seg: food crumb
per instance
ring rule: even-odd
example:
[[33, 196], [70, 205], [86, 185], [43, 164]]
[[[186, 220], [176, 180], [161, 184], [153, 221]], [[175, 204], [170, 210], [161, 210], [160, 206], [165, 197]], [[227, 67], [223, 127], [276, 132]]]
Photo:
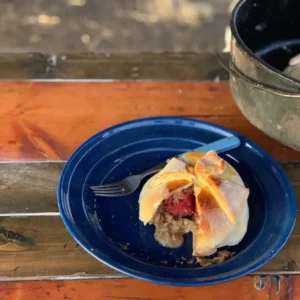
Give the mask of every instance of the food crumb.
[[198, 257], [197, 259], [198, 263], [203, 267], [205, 267], [220, 263], [224, 262], [224, 261], [229, 259], [235, 255], [235, 252], [231, 252], [227, 250], [222, 250], [217, 252], [217, 256], [213, 257], [214, 258]]
[[187, 259], [186, 258], [182, 256], [181, 259], [185, 261], [187, 261]]
[[128, 245], [127, 244], [123, 244], [119, 243], [119, 245], [123, 250], [127, 251], [128, 249]]
[[195, 264], [197, 261], [198, 260], [194, 257], [192, 257], [188, 262], [188, 264]]

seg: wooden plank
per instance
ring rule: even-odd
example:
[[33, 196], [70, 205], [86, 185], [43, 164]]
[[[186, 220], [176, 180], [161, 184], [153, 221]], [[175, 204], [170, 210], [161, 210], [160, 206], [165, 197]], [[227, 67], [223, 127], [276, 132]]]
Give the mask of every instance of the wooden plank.
[[242, 116], [232, 99], [228, 83], [196, 82], [105, 82], [97, 83], [75, 82], [71, 83], [47, 82], [0, 82], [0, 124], [1, 128], [0, 145], [0, 160], [37, 160], [41, 161], [50, 160], [63, 160], [68, 159], [72, 152], [85, 140], [97, 132], [112, 125], [129, 120], [152, 116], [184, 116], [216, 123], [232, 129], [248, 137], [262, 146], [272, 155], [279, 160], [295, 160], [300, 159], [300, 153], [282, 145], [268, 137], [253, 126]]
[[42, 299], [71, 300], [71, 299], [100, 300], [120, 299], [129, 300], [179, 300], [201, 299], [210, 300], [220, 299], [225, 300], [262, 300], [267, 299], [278, 300], [299, 299], [290, 297], [293, 293], [293, 288], [289, 278], [282, 278], [277, 285], [272, 278], [266, 278], [263, 285], [258, 284], [259, 279], [251, 277], [244, 277], [237, 280], [213, 286], [191, 288], [164, 286], [136, 280], [132, 279], [96, 280], [76, 281], [56, 281], [14, 282], [0, 284], [0, 299], [11, 300], [31, 300]]
[[[56, 183], [63, 163], [0, 163], [0, 197], [3, 208], [0, 215], [0, 253], [2, 258], [0, 262], [0, 281], [44, 279], [49, 278], [92, 278], [125, 277], [119, 273], [97, 261], [83, 250], [72, 238], [65, 228], [59, 215], [46, 216], [41, 214], [49, 211], [53, 213], [57, 212], [56, 195]], [[286, 245], [277, 256], [254, 274], [300, 274], [300, 245], [299, 241], [300, 229], [300, 219], [298, 219], [293, 233]], [[283, 163], [283, 168], [291, 181], [300, 206], [300, 163]], [[23, 214], [14, 216], [9, 213], [13, 212]], [[26, 187], [24, 191], [18, 188], [19, 186]], [[27, 210], [23, 203], [27, 203]], [[35, 216], [29, 215], [34, 212]], [[5, 217], [5, 213], [10, 214]]]
[[300, 299], [300, 276], [294, 276], [290, 279], [291, 283], [291, 294], [290, 292], [291, 296], [290, 299], [294, 299], [296, 300]]
[[95, 277], [102, 278], [119, 277], [123, 275], [103, 264], [96, 261], [93, 257], [89, 255], [74, 241], [65, 228], [59, 216], [53, 217], [31, 217], [9, 218], [2, 218], [0, 222], [0, 251], [1, 255], [0, 266], [0, 281], [21, 280], [29, 280], [66, 277], [64, 278], [76, 278]]
[[[228, 73], [221, 65], [214, 53], [166, 53], [116, 54], [107, 55], [105, 54], [94, 54], [88, 55], [83, 53], [81, 54], [62, 54], [56, 59], [57, 64], [51, 67], [51, 73], [47, 77], [66, 79], [72, 78], [79, 79], [100, 79], [135, 80], [176, 80], [185, 81], [194, 80], [205, 81], [203, 80], [213, 81], [228, 80]], [[223, 60], [228, 64], [229, 54], [221, 54]], [[67, 57], [63, 61], [61, 57]]]
[[[40, 215], [47, 212], [54, 213], [58, 212], [56, 193], [57, 185], [60, 174], [65, 163], [63, 162], [46, 162], [34, 163], [30, 162], [16, 163], [0, 163], [0, 189], [1, 207], [0, 216], [6, 216], [11, 214], [20, 213], [30, 214], [35, 213]], [[300, 171], [300, 162], [287, 162], [281, 164], [287, 175], [292, 183], [295, 192], [300, 202], [300, 181], [299, 177]]]
[[[180, 80], [184, 81], [191, 80], [203, 80], [213, 81], [228, 80], [228, 73], [220, 64], [214, 53], [207, 52], [205, 53], [155, 53], [115, 54], [73, 53], [63, 53], [55, 55], [51, 55], [35, 53], [0, 53], [0, 79], [8, 79], [45, 80], [54, 79], [113, 80]], [[228, 63], [229, 57], [228, 52], [221, 55], [225, 63]]]
[[42, 78], [45, 76], [48, 65], [49, 65], [48, 60], [48, 55], [43, 54], [39, 53], [5, 53], [1, 52], [0, 55], [0, 79], [25, 79]]
[[56, 196], [57, 183], [64, 163], [58, 163], [38, 163], [0, 164], [0, 186], [1, 208], [0, 214], [29, 213], [51, 213], [58, 212]]

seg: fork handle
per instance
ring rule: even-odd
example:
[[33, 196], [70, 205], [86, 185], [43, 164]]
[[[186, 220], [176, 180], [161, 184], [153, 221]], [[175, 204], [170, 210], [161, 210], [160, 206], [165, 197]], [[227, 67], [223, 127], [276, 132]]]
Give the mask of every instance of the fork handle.
[[[209, 150], [213, 150], [217, 152], [217, 153], [221, 153], [230, 150], [234, 149], [240, 146], [241, 142], [239, 138], [235, 136], [232, 136], [225, 138], [212, 143], [206, 144], [208, 145], [203, 145], [191, 151], [198, 152], [208, 152]], [[168, 162], [163, 162], [151, 168], [140, 174], [141, 178], [143, 178], [149, 175], [155, 174], [156, 173], [163, 169], [167, 163]], [[179, 155], [179, 157], [182, 157], [185, 153]]]
[[139, 175], [143, 177], [142, 178], [146, 177], [146, 176], [154, 174], [158, 172], [166, 166], [167, 162], [165, 161], [147, 170], [141, 174]]
[[[234, 149], [240, 146], [241, 142], [239, 138], [235, 136], [229, 136], [231, 137], [227, 137], [209, 144], [203, 145], [191, 151], [196, 152], [207, 152], [211, 150], [213, 150], [217, 152], [218, 153], [220, 153]], [[179, 156], [181, 157], [186, 153], [184, 153]]]

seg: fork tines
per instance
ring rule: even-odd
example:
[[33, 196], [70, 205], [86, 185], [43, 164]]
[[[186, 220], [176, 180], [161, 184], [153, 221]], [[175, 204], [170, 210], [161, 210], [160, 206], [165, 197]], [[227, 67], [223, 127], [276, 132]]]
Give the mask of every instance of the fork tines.
[[126, 190], [121, 186], [115, 183], [111, 184], [109, 184], [98, 186], [92, 186], [91, 188], [96, 196], [117, 196], [126, 193]]

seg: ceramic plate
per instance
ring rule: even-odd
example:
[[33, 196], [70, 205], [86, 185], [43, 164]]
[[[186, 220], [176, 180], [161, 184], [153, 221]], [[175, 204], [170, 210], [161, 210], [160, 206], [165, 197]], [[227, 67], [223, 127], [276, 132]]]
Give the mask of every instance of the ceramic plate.
[[[141, 279], [172, 285], [199, 286], [223, 282], [249, 273], [257, 269], [270, 260], [285, 244], [294, 226], [296, 215], [295, 197], [290, 183], [278, 163], [261, 148], [246, 138], [224, 128], [204, 122], [182, 118], [165, 117], [138, 120], [121, 124], [102, 131], [88, 140], [75, 152], [67, 163], [62, 173], [58, 187], [58, 203], [63, 222], [76, 241], [89, 253], [106, 264], [122, 272]], [[129, 196], [116, 198], [94, 197], [90, 186], [117, 181], [129, 175], [139, 173], [175, 155], [228, 136], [233, 134], [239, 136], [242, 142], [239, 148], [222, 155], [239, 173], [250, 191], [249, 201], [250, 216], [247, 234], [237, 246], [228, 249], [237, 253], [228, 261], [209, 267], [201, 267], [196, 264], [189, 264], [192, 246], [191, 234], [186, 235], [184, 245], [177, 249], [170, 249], [160, 246], [153, 237], [154, 226], [145, 226], [138, 220], [138, 199], [141, 188]]]

